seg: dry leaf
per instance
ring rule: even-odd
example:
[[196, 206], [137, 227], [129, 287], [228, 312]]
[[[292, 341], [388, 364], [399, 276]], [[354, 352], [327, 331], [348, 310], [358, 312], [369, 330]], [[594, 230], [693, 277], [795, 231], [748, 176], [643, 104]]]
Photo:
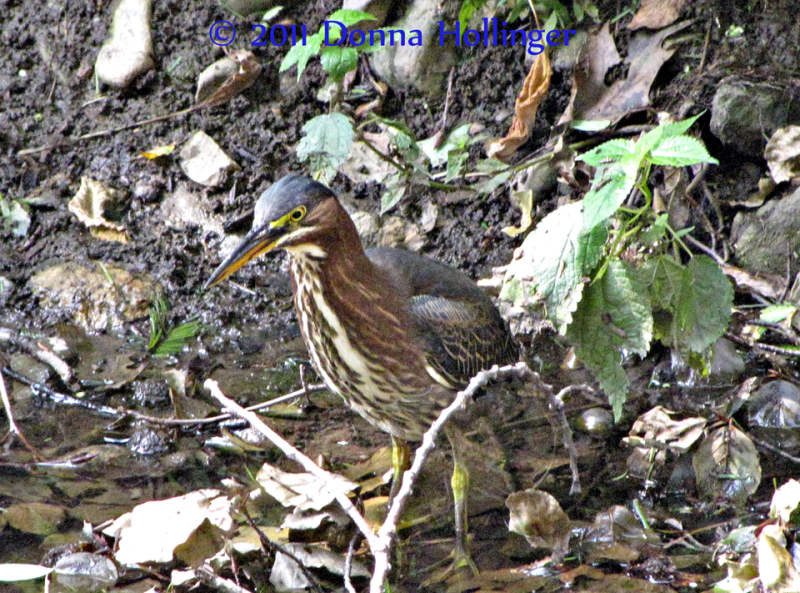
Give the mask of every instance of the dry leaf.
[[235, 50], [229, 52], [228, 58], [236, 62], [239, 67], [237, 71], [223, 82], [220, 86], [195, 107], [200, 108], [211, 107], [223, 104], [227, 102], [252, 85], [258, 77], [262, 67], [255, 57], [253, 53], [246, 50]]
[[104, 214], [105, 204], [112, 199], [114, 190], [107, 189], [99, 182], [84, 176], [81, 180], [81, 186], [76, 194], [69, 203], [68, 208], [85, 225], [89, 228], [92, 235], [103, 240], [109, 240], [124, 243], [129, 241], [124, 225], [114, 223], [105, 219]]
[[658, 29], [671, 25], [680, 15], [681, 11], [689, 1], [687, 0], [642, 0], [642, 5], [626, 28], [634, 30], [641, 28]]
[[[609, 65], [613, 62], [614, 54], [608, 46], [610, 36], [605, 26], [597, 35], [590, 36], [585, 45], [576, 71], [571, 102], [558, 124], [576, 120], [608, 120], [615, 122], [630, 113], [648, 106], [650, 88], [661, 67], [674, 53], [675, 49], [664, 49], [662, 45], [666, 38], [688, 26], [691, 22], [685, 21], [652, 34], [641, 32], [634, 35], [629, 43], [627, 60], [630, 64], [627, 79], [618, 80], [608, 87], [603, 83]], [[606, 59], [600, 59], [593, 53], [599, 46]]]
[[769, 139], [765, 151], [765, 157], [772, 177], [776, 183], [781, 183], [800, 176], [800, 126], [788, 126], [776, 130]]
[[530, 133], [530, 127], [535, 121], [537, 109], [549, 89], [552, 70], [547, 52], [543, 51], [534, 61], [524, 82], [523, 87], [515, 103], [515, 116], [509, 131], [505, 137], [491, 141], [487, 148], [487, 153], [490, 158], [495, 157], [504, 161], [513, 155], [516, 151], [527, 139]]
[[574, 78], [569, 105], [558, 122], [559, 125], [578, 119], [592, 106], [596, 104], [608, 90], [604, 80], [609, 69], [617, 65], [622, 61], [610, 32], [608, 22], [599, 31], [589, 34], [581, 51], [580, 57], [574, 71]]
[[157, 158], [171, 154], [175, 150], [176, 144], [166, 145], [158, 146], [146, 151], [140, 153], [142, 157], [152, 160]]
[[748, 289], [744, 292], [755, 293], [769, 299], [776, 299], [781, 297], [786, 291], [786, 281], [782, 277], [764, 272], [754, 275], [742, 269], [728, 265], [722, 265], [721, 268], [724, 273], [733, 279], [740, 290]]

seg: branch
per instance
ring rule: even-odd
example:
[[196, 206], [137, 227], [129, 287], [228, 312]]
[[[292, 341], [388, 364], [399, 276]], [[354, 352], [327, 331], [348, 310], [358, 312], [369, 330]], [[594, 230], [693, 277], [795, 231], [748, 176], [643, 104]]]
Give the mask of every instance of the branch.
[[204, 387], [210, 391], [213, 397], [219, 401], [228, 411], [248, 421], [255, 429], [266, 437], [274, 444], [289, 458], [301, 465], [304, 469], [324, 482], [335, 495], [337, 501], [354, 522], [365, 537], [374, 555], [383, 551], [384, 543], [377, 538], [362, 515], [356, 509], [350, 499], [335, 486], [331, 474], [318, 466], [309, 458], [295, 448], [269, 427], [254, 413], [246, 410], [241, 406], [224, 395], [219, 388], [218, 383], [210, 378], [204, 382]]

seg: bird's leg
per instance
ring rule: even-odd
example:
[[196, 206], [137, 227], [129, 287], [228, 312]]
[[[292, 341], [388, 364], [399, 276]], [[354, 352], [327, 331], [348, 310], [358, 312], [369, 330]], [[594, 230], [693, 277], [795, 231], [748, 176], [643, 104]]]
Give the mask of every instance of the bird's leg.
[[389, 495], [389, 506], [390, 508], [399, 490], [402, 480], [403, 473], [409, 468], [410, 464], [411, 451], [407, 442], [393, 436], [391, 437], [392, 447], [392, 456], [393, 468], [392, 483]]
[[453, 492], [455, 512], [455, 540], [453, 568], [457, 574], [470, 573], [474, 575], [478, 573], [478, 569], [470, 557], [467, 540], [468, 534], [468, 512], [467, 508], [469, 484], [469, 471], [462, 453], [465, 449], [461, 445], [464, 437], [460, 429], [451, 424], [447, 424], [445, 430], [453, 453], [454, 469], [451, 482]]

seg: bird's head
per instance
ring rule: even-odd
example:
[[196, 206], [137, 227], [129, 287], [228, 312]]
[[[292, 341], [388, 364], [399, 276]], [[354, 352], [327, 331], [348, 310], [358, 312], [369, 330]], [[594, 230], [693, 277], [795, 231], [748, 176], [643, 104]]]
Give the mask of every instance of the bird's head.
[[205, 288], [221, 282], [258, 255], [279, 249], [285, 249], [319, 255], [325, 255], [318, 243], [321, 234], [337, 223], [332, 215], [342, 209], [333, 192], [327, 187], [309, 178], [298, 175], [287, 175], [263, 192], [256, 204], [252, 228], [240, 244], [220, 265], [206, 283]]

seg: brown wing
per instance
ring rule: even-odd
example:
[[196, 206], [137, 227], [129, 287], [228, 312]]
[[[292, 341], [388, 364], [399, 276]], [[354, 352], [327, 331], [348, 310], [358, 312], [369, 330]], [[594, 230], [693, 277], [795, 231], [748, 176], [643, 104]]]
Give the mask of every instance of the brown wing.
[[383, 248], [366, 251], [371, 260], [390, 276], [398, 291], [409, 299], [409, 307], [429, 364], [452, 388], [462, 388], [478, 372], [494, 365], [514, 364], [519, 358], [518, 347], [502, 318], [489, 297], [466, 276], [457, 270], [413, 253], [396, 249]]

